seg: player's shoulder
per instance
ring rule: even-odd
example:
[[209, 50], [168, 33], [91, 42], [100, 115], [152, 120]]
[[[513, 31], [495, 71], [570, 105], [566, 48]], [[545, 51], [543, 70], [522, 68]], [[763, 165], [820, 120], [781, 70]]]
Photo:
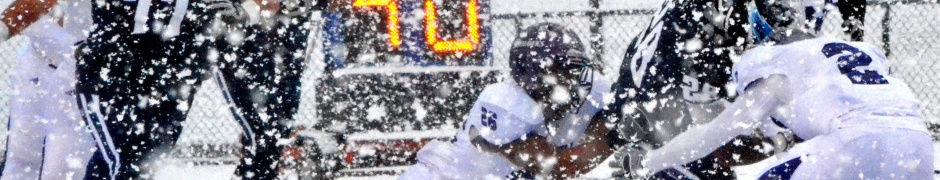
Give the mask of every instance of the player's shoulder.
[[488, 98], [491, 96], [501, 96], [505, 94], [516, 94], [520, 93], [525, 94], [522, 88], [516, 84], [512, 82], [497, 82], [499, 83], [490, 84], [485, 87], [481, 93], [480, 98], [486, 97]]
[[512, 82], [501, 82], [488, 85], [484, 89], [480, 94], [475, 103], [476, 104], [492, 111], [496, 110], [511, 114], [520, 118], [534, 121], [539, 119], [538, 115], [540, 115], [537, 103], [520, 87], [516, 84]]
[[[468, 140], [474, 139], [474, 136], [480, 136], [489, 143], [499, 146], [515, 141], [527, 135], [535, 132], [544, 120], [540, 109], [536, 102], [525, 93], [522, 88], [510, 82], [503, 82], [489, 85], [482, 91], [469, 113], [464, 126], [471, 128], [467, 131]], [[471, 133], [474, 129], [478, 130], [478, 135]]]
[[794, 57], [801, 56], [805, 56], [822, 52], [825, 45], [836, 43], [849, 43], [842, 40], [828, 37], [817, 37], [819, 38], [806, 39], [782, 45], [776, 44], [764, 44], [758, 45], [746, 51], [741, 57], [740, 61], [735, 63], [735, 65], [744, 68], [753, 68], [752, 66], [766, 65], [775, 62], [802, 59]]
[[882, 49], [874, 44], [865, 42], [854, 41], [852, 42], [848, 42], [850, 45], [860, 49], [860, 50], [865, 51], [871, 56], [879, 57], [877, 58], [882, 60], [886, 59], [886, 56]]
[[776, 50], [775, 50], [774, 46], [766, 45], [759, 45], [744, 52], [740, 59], [735, 63], [733, 67], [734, 71], [737, 71], [749, 69], [753, 66], [757, 66], [758, 65], [763, 64], [771, 60], [775, 55]]
[[842, 39], [830, 37], [818, 37], [801, 41], [788, 45], [790, 49], [800, 49], [804, 50], [809, 49], [813, 49], [818, 46], [821, 52], [823, 46], [824, 47], [828, 45], [830, 46], [834, 44], [844, 44], [848, 45], [864, 50], [879, 50], [880, 48], [875, 45], [871, 43], [864, 42], [858, 41], [847, 41]]
[[487, 85], [484, 89], [480, 94], [477, 100], [479, 102], [485, 102], [497, 104], [512, 105], [535, 105], [535, 101], [525, 93], [523, 89], [514, 83], [510, 82], [501, 82]]
[[790, 49], [785, 46], [762, 44], [747, 50], [741, 57], [741, 59], [736, 62], [732, 68], [732, 79], [739, 88], [737, 88], [738, 93], [741, 93], [748, 86], [752, 83], [763, 78], [773, 74], [786, 74], [786, 70], [778, 65], [783, 64], [788, 64], [780, 61], [787, 61], [792, 59], [780, 57], [793, 55]]
[[762, 57], [769, 53], [774, 51], [775, 46], [768, 44], [758, 44], [746, 50], [742, 56], [742, 60], [753, 59], [753, 57]]

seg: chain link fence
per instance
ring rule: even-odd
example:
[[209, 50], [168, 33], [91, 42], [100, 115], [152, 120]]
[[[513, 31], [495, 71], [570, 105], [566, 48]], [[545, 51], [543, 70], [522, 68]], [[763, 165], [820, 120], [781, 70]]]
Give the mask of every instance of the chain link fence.
[[[922, 113], [929, 123], [935, 139], [940, 139], [940, 13], [940, 3], [935, 0], [931, 1], [899, 3], [901, 2], [882, 3], [868, 11], [873, 16], [865, 23], [881, 25], [881, 29], [869, 27], [866, 29], [873, 29], [871, 34], [866, 34], [866, 41], [883, 44], [892, 67], [891, 73], [895, 76], [904, 80], [908, 83], [921, 100]], [[879, 36], [882, 41], [872, 40]]]
[[[12, 71], [15, 67], [15, 61], [20, 48], [27, 40], [21, 36], [17, 36], [9, 39], [8, 41], [0, 43], [0, 70], [0, 95], [0, 120], [2, 127], [0, 127], [0, 135], [4, 138], [0, 138], [0, 142], [4, 145], [7, 143], [8, 125], [9, 114], [12, 105], [11, 103], [13, 91], [12, 82], [13, 72]], [[6, 146], [1, 147], [5, 151]], [[1, 159], [6, 157], [0, 157]]]
[[[867, 9], [864, 41], [883, 47], [888, 56], [892, 75], [907, 81], [922, 102], [922, 112], [934, 132], [935, 139], [940, 137], [937, 130], [940, 126], [940, 12], [940, 3], [935, 0], [919, 1], [871, 1]], [[652, 15], [658, 9], [646, 8], [640, 9], [628, 7], [604, 7], [594, 11], [534, 13], [496, 14], [490, 16], [489, 25], [492, 30], [492, 64], [501, 69], [508, 69], [508, 55], [513, 38], [522, 28], [541, 22], [557, 22], [573, 29], [587, 45], [588, 53], [601, 60], [604, 74], [611, 80], [617, 79], [620, 65], [629, 42], [647, 26]], [[241, 131], [228, 108], [218, 86], [210, 78], [199, 90], [187, 120], [184, 124], [184, 131], [178, 143], [183, 152], [201, 152], [207, 150], [236, 153], [232, 146], [237, 144]], [[304, 73], [303, 93], [296, 124], [307, 125], [316, 123], [317, 119], [314, 109], [317, 90], [315, 81], [321, 76], [324, 66], [321, 40], [323, 35], [319, 29], [314, 27], [307, 62], [309, 67]], [[13, 91], [10, 81], [17, 51], [27, 42], [23, 37], [16, 37], [0, 44], [0, 127], [0, 142], [6, 143], [7, 124]], [[837, 11], [830, 11], [822, 30], [824, 35], [849, 39], [841, 30], [842, 20]], [[319, 27], [321, 21], [315, 18], [311, 25]]]

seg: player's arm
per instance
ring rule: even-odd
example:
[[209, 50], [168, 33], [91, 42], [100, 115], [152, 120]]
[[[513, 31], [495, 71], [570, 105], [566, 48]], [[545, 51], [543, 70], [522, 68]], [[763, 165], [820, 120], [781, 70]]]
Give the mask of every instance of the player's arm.
[[580, 145], [573, 147], [564, 149], [560, 149], [553, 145], [544, 137], [532, 134], [521, 137], [519, 140], [500, 146], [493, 145], [482, 138], [477, 138], [473, 140], [474, 144], [486, 151], [498, 153], [510, 160], [510, 162], [520, 167], [527, 172], [546, 174], [550, 174], [557, 178], [567, 179], [588, 171], [601, 162], [612, 153], [611, 147], [608, 147], [606, 138], [607, 130], [600, 116], [595, 116], [585, 133], [585, 137]]
[[57, 0], [19, 0], [14, 2], [4, 11], [0, 15], [0, 22], [3, 22], [0, 26], [0, 41], [4, 40], [9, 37], [20, 33], [30, 25], [38, 20], [43, 15], [49, 12], [49, 11], [57, 2]]
[[607, 157], [613, 153], [613, 149], [607, 145], [607, 136], [608, 130], [604, 123], [605, 122], [602, 115], [599, 113], [593, 117], [593, 119], [587, 129], [580, 145], [566, 149], [557, 152], [558, 158], [558, 164], [552, 172], [556, 179], [570, 179], [577, 175], [585, 173], [589, 171], [599, 164]]
[[533, 132], [522, 135], [515, 140], [501, 145], [498, 145], [487, 140], [480, 134], [476, 128], [470, 130], [470, 137], [476, 137], [470, 140], [474, 145], [484, 151], [500, 154], [513, 164], [519, 167], [525, 172], [530, 173], [543, 174], [543, 175], [552, 173], [558, 162], [557, 156], [559, 153], [554, 145], [548, 142], [546, 137], [540, 136]]
[[798, 142], [796, 138], [791, 131], [787, 130], [781, 131], [775, 134], [762, 134], [759, 130], [751, 135], [740, 135], [720, 148], [713, 154], [719, 164], [723, 167], [729, 167], [754, 164], [768, 158], [773, 155], [784, 151], [793, 145]]
[[781, 105], [789, 100], [788, 83], [784, 75], [771, 75], [762, 79], [753, 81], [738, 98], [740, 98], [721, 113], [712, 121], [703, 125], [692, 128], [680, 134], [663, 146], [647, 153], [645, 167], [652, 172], [656, 172], [672, 166], [680, 166], [706, 156], [740, 135], [750, 135], [756, 128], [760, 127], [760, 123]]
[[[513, 164], [521, 168], [526, 172], [543, 174], [548, 172], [552, 166], [557, 163], [556, 152], [554, 147], [549, 143], [545, 137], [539, 136], [531, 133], [521, 137], [517, 140], [503, 145], [496, 145], [486, 140], [480, 136], [471, 140], [472, 143], [484, 151], [500, 154], [507, 159]], [[471, 136], [474, 136], [476, 129], [471, 129]]]

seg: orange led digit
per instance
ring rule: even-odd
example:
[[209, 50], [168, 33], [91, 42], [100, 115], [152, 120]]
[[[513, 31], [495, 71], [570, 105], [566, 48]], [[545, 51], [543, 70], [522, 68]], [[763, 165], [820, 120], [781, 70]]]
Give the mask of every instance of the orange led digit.
[[436, 12], [436, 8], [432, 0], [425, 0], [425, 14], [426, 38], [428, 45], [431, 46], [432, 50], [436, 52], [464, 52], [473, 50], [473, 48], [480, 40], [477, 4], [476, 0], [469, 0], [466, 15], [469, 38], [465, 37], [455, 40], [439, 40], [437, 34], [438, 26]]
[[355, 0], [353, 4], [354, 7], [367, 7], [376, 6], [383, 7], [387, 8], [388, 12], [387, 21], [388, 19], [387, 29], [390, 36], [390, 43], [393, 48], [396, 49], [401, 45], [401, 39], [399, 19], [399, 14], [397, 2], [394, 0]]

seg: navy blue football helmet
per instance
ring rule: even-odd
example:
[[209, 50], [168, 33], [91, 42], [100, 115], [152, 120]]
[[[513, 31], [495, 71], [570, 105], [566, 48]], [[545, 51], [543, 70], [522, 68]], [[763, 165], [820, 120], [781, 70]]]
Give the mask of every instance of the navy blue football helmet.
[[[574, 87], [565, 87], [570, 90], [585, 89], [589, 92], [593, 82], [593, 70], [591, 61], [587, 58], [582, 42], [573, 31], [555, 23], [540, 23], [524, 29], [515, 39], [510, 50], [509, 65], [511, 69], [510, 73], [515, 81], [532, 97], [537, 100], [541, 100], [549, 96], [554, 85], [566, 85]], [[574, 102], [580, 102], [581, 98], [572, 92]]]

